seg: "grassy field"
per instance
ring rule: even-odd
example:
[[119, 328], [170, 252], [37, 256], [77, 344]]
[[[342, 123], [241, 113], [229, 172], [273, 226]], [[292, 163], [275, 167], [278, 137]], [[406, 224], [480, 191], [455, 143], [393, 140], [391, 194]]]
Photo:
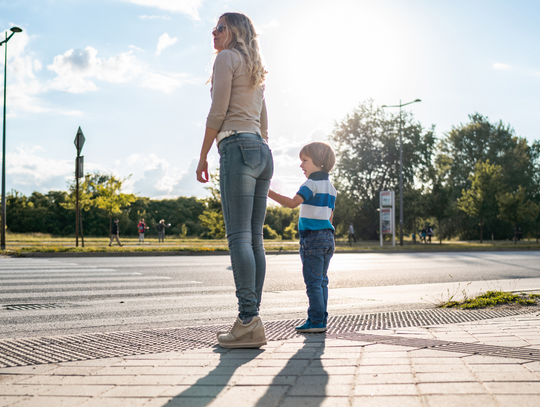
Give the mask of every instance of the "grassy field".
[[[203, 252], [224, 251], [228, 250], [226, 239], [216, 239], [212, 240], [183, 238], [176, 236], [166, 236], [166, 243], [158, 243], [157, 237], [147, 236], [144, 243], [138, 243], [138, 237], [120, 237], [123, 247], [119, 247], [116, 242], [109, 248], [109, 238], [99, 237], [86, 237], [84, 249], [79, 238], [79, 248], [75, 247], [75, 240], [74, 236], [66, 237], [60, 237], [43, 234], [6, 234], [6, 253], [29, 252], [106, 252], [111, 251], [115, 252], [122, 251], [132, 252], [143, 251], [188, 251]], [[380, 251], [397, 250], [401, 251], [464, 250], [491, 250], [540, 249], [540, 245], [533, 240], [520, 242], [516, 245], [509, 241], [487, 241], [483, 243], [476, 241], [444, 241], [440, 245], [437, 241], [430, 244], [418, 243], [414, 244], [409, 240], [404, 240], [404, 246], [400, 247], [398, 243], [393, 248], [390, 241], [385, 241], [382, 249], [378, 241], [359, 241], [350, 245], [345, 238], [337, 238], [336, 243], [336, 251]], [[274, 251], [298, 251], [298, 241], [265, 240], [265, 250]]]

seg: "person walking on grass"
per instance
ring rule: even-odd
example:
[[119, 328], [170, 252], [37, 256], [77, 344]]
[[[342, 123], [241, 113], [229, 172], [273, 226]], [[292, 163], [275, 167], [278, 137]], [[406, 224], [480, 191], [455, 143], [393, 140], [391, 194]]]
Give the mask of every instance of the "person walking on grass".
[[225, 13], [218, 20], [212, 32], [216, 53], [211, 80], [211, 91], [212, 103], [207, 119], [204, 139], [196, 172], [198, 181], [204, 183], [209, 182], [207, 155], [215, 140], [220, 156], [220, 186], [223, 214], [238, 302], [239, 313], [230, 330], [217, 332], [219, 346], [226, 348], [259, 348], [267, 343], [264, 326], [259, 314], [266, 269], [266, 262], [263, 241], [263, 227], [266, 211], [268, 189], [273, 172], [273, 158], [267, 143], [267, 120], [264, 96], [264, 86], [266, 71], [262, 63], [257, 36], [253, 23], [246, 15], [239, 13]]
[[313, 142], [303, 147], [300, 152], [301, 167], [307, 179], [293, 198], [286, 197], [270, 190], [268, 196], [280, 204], [290, 208], [295, 208], [300, 205], [300, 211], [298, 228], [300, 236], [300, 254], [302, 262], [302, 270], [309, 302], [308, 317], [304, 324], [295, 328], [299, 332], [323, 332], [327, 330], [328, 278], [328, 268], [335, 249], [333, 219], [333, 212], [335, 208], [336, 190], [329, 180], [329, 174], [335, 163], [335, 153], [329, 144], [321, 142]]
[[119, 246], [124, 246], [120, 243], [119, 236], [119, 220], [117, 219], [115, 219], [112, 225], [109, 246], [111, 246], [114, 239], [117, 241]]

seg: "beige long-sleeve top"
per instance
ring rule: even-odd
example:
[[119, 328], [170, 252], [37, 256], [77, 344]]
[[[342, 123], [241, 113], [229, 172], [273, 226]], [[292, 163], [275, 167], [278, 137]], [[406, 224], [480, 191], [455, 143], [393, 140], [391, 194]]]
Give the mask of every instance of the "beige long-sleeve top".
[[251, 90], [251, 77], [246, 73], [245, 66], [242, 62], [241, 58], [236, 52], [229, 50], [223, 50], [216, 57], [213, 68], [211, 93], [212, 103], [205, 125], [220, 132], [232, 130], [258, 133], [266, 140], [268, 139], [267, 130], [267, 117], [263, 86]]

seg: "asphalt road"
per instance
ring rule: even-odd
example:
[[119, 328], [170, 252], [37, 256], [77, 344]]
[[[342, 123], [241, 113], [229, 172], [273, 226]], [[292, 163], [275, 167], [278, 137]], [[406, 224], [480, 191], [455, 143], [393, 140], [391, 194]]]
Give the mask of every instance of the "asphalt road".
[[[0, 259], [0, 338], [13, 338], [58, 335], [86, 332], [104, 332], [233, 322], [236, 312], [236, 301], [232, 273], [228, 256], [175, 256], [171, 257], [130, 257], [31, 259]], [[396, 286], [400, 286], [402, 293], [419, 284], [454, 283], [486, 280], [506, 290], [518, 281], [536, 281], [540, 276], [540, 252], [469, 252], [465, 253], [418, 253], [336, 254], [331, 263], [329, 312], [334, 315], [432, 307], [431, 303], [424, 301], [390, 301]], [[267, 260], [268, 267], [261, 313], [265, 320], [305, 318], [307, 303], [301, 272], [301, 263], [298, 255], [268, 255]], [[382, 301], [380, 296], [371, 298], [370, 292], [386, 295], [388, 301]]]

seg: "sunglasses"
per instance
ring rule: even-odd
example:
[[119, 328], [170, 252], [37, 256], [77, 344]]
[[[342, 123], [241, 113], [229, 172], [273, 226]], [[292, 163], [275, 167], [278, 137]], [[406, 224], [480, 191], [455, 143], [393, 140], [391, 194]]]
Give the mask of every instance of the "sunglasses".
[[213, 31], [219, 32], [220, 33], [224, 31], [226, 26], [224, 23], [221, 23], [219, 24], [215, 27]]

